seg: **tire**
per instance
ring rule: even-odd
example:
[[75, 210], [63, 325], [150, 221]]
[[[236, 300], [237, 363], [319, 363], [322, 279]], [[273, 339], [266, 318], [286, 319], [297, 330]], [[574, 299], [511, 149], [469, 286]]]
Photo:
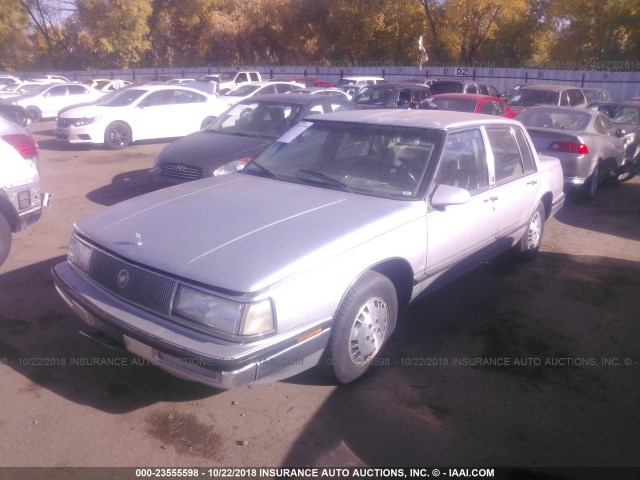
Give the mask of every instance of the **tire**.
[[120, 150], [125, 148], [132, 143], [132, 134], [131, 129], [128, 124], [122, 121], [115, 121], [108, 125], [105, 131], [104, 138], [104, 142], [107, 148], [111, 150]]
[[217, 118], [213, 116], [209, 116], [211, 117], [207, 117], [202, 121], [200, 129], [202, 130], [204, 129]]
[[537, 255], [541, 244], [544, 231], [546, 216], [546, 211], [543, 204], [539, 203], [530, 218], [527, 229], [520, 241], [517, 248], [518, 259], [521, 261], [529, 261], [534, 259]]
[[25, 108], [25, 113], [28, 118], [31, 119], [32, 122], [36, 122], [42, 120], [42, 112], [38, 107], [34, 106], [29, 106]]
[[628, 164], [626, 164], [621, 167], [621, 172], [617, 175], [618, 182], [626, 182], [630, 180], [636, 176], [637, 169], [640, 162], [640, 158], [636, 157]]
[[585, 183], [582, 188], [582, 195], [585, 200], [591, 200], [594, 198], [598, 188], [599, 183], [600, 171], [600, 165], [596, 164], [592, 173]]
[[376, 272], [368, 271], [349, 289], [337, 310], [330, 338], [319, 366], [327, 376], [342, 384], [350, 383], [365, 374], [372, 365], [395, 328], [398, 312], [397, 294], [394, 286], [388, 278]]
[[11, 248], [12, 240], [11, 228], [4, 215], [0, 214], [0, 267], [4, 263], [8, 256]]

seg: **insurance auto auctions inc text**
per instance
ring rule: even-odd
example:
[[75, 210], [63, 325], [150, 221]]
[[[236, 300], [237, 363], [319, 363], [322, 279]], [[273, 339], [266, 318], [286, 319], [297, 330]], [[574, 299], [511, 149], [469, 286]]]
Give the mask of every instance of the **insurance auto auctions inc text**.
[[257, 470], [260, 477], [289, 478], [314, 478], [318, 477], [333, 478], [416, 478], [459, 477], [480, 477], [491, 478], [495, 476], [494, 469], [475, 468], [447, 469], [441, 470], [437, 469], [417, 468], [261, 468]]

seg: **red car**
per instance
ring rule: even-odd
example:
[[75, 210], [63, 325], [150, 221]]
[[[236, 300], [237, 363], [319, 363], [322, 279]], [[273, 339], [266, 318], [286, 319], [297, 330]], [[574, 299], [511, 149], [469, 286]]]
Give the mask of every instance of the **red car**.
[[479, 113], [510, 118], [516, 117], [517, 113], [513, 110], [502, 100], [496, 97], [486, 95], [474, 94], [451, 93], [447, 94], [440, 94], [429, 97], [422, 102], [419, 107], [421, 109], [428, 109], [445, 110], [474, 113]]

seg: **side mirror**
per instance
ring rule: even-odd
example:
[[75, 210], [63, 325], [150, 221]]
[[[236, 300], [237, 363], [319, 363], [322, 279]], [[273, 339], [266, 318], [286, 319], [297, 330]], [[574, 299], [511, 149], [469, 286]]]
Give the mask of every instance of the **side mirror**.
[[470, 201], [471, 196], [468, 190], [456, 187], [445, 185], [438, 185], [431, 199], [431, 205], [437, 209], [442, 209], [451, 205], [459, 205], [467, 203]]

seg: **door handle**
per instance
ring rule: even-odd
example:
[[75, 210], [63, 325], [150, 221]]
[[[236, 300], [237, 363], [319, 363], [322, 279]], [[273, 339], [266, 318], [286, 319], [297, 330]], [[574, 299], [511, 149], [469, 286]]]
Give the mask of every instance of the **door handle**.
[[537, 180], [534, 180], [527, 182], [527, 185], [535, 185], [539, 182]]
[[489, 198], [484, 200], [485, 203], [489, 202], [491, 202], [489, 201], [494, 202], [498, 200], [498, 197], [493, 196]]

